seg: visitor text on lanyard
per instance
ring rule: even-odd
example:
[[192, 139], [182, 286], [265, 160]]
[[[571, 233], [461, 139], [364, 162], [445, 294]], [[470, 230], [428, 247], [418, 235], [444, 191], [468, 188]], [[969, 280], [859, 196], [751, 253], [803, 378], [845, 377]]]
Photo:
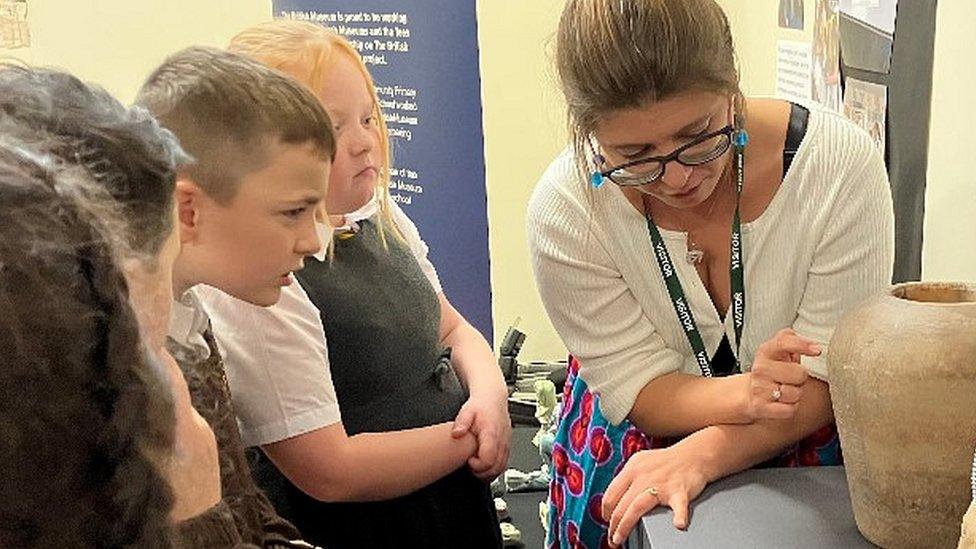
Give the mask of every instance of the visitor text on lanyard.
[[[703, 376], [713, 377], [710, 361], [700, 332], [673, 263], [660, 232], [654, 222], [649, 211], [645, 207], [645, 216], [652, 243], [654, 253], [679, 322], [685, 332]], [[741, 372], [739, 357], [745, 313], [744, 260], [742, 250], [741, 225], [739, 204], [744, 181], [744, 151], [745, 141], [744, 134], [736, 139], [734, 159], [736, 178], [736, 206], [731, 229], [731, 259], [730, 264], [731, 310], [735, 335], [736, 357], [735, 373]]]

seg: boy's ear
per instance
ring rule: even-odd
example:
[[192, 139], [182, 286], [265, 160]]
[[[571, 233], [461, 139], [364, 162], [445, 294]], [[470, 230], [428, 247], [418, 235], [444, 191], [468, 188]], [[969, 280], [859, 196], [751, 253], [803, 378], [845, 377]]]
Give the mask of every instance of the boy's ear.
[[176, 182], [175, 189], [175, 198], [177, 209], [181, 244], [193, 243], [198, 237], [199, 227], [200, 208], [205, 198], [203, 190], [189, 178], [179, 177]]

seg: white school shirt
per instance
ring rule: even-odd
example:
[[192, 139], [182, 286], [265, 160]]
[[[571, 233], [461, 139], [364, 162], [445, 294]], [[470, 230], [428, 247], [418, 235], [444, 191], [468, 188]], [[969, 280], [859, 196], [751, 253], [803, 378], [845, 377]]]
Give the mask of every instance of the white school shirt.
[[[201, 286], [196, 291], [211, 319], [217, 343], [221, 351], [244, 446], [269, 444], [313, 431], [342, 421], [331, 375], [326, 340], [319, 312], [297, 280], [282, 289], [280, 301], [272, 307], [261, 307], [244, 302], [211, 287]], [[391, 203], [391, 215], [436, 293], [442, 292], [434, 265], [427, 259], [428, 249], [415, 226], [398, 206]], [[375, 198], [361, 209], [346, 216], [346, 229], [355, 230], [364, 218], [376, 218], [379, 209], [374, 207]]]
[[177, 299], [172, 303], [168, 338], [177, 345], [168, 347], [176, 361], [194, 364], [201, 362], [210, 357], [210, 348], [206, 341], [204, 335], [210, 324], [208, 316], [192, 288]]
[[[759, 218], [742, 226], [746, 297], [745, 323], [739, 356], [743, 369], [749, 371], [758, 346], [786, 326], [819, 343], [825, 351], [820, 357], [802, 357], [802, 362], [814, 377], [827, 380], [826, 348], [839, 317], [849, 308], [886, 287], [891, 282], [894, 244], [893, 213], [889, 184], [882, 157], [867, 134], [839, 115], [814, 108], [810, 113], [807, 132], [776, 195]], [[550, 165], [535, 189], [528, 208], [527, 227], [535, 279], [546, 310], [567, 349], [580, 361], [580, 375], [594, 393], [599, 393], [602, 413], [616, 425], [630, 413], [639, 391], [655, 378], [673, 371], [702, 375], [685, 333], [677, 318], [654, 256], [644, 216], [633, 207], [613, 183], [594, 190], [578, 174], [572, 154], [567, 150]], [[735, 348], [732, 314], [725, 314], [723, 323], [694, 266], [683, 260], [687, 251], [687, 233], [661, 230], [689, 303], [710, 358], [726, 334]]]

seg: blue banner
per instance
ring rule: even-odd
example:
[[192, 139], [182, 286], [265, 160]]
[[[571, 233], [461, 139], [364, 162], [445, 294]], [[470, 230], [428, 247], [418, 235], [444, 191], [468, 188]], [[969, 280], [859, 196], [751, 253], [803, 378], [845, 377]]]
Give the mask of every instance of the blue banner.
[[475, 0], [274, 0], [274, 16], [315, 22], [337, 30], [353, 43], [366, 62], [375, 81], [390, 134], [393, 160], [390, 194], [416, 224], [430, 248], [430, 257], [437, 269], [446, 295], [460, 312], [491, 342], [492, 338], [491, 299], [480, 77]]

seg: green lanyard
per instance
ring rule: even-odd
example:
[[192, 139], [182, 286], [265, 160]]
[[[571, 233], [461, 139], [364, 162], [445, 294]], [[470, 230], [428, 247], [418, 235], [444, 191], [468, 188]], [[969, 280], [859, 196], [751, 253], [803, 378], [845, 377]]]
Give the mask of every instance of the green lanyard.
[[[703, 376], [712, 377], [713, 373], [703, 341], [670, 255], [658, 229], [653, 221], [649, 211], [645, 211], [646, 220], [656, 258], [679, 322], [685, 332]], [[730, 268], [731, 300], [736, 350], [736, 360], [735, 373], [741, 372], [739, 352], [744, 324], [745, 306], [744, 264], [742, 250], [741, 225], [739, 204], [744, 181], [744, 156], [745, 138], [743, 133], [735, 142], [736, 196], [736, 206], [731, 229], [731, 255]]]

